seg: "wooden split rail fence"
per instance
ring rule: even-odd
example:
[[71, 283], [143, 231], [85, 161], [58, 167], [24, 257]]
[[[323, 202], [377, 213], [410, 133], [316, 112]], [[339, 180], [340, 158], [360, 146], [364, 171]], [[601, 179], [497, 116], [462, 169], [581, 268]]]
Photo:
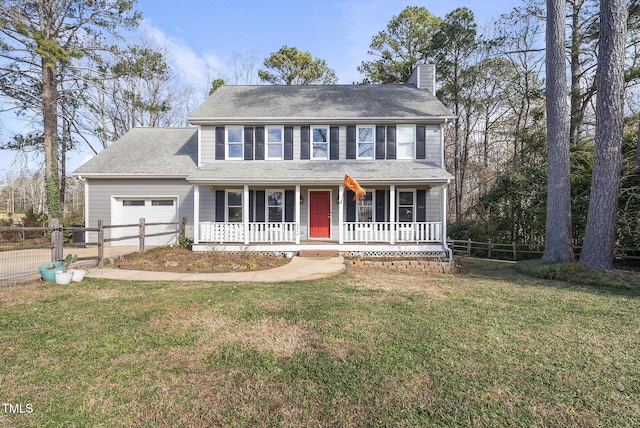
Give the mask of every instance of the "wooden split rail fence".
[[[542, 257], [544, 250], [543, 245], [535, 246], [520, 244], [515, 242], [509, 243], [496, 243], [491, 241], [483, 242], [474, 241], [470, 240], [447, 240], [448, 246], [453, 250], [454, 255], [518, 261], [538, 258]], [[640, 249], [617, 248], [614, 256], [616, 261], [635, 263], [640, 263]], [[581, 246], [574, 246], [574, 251], [577, 258], [581, 250]]]

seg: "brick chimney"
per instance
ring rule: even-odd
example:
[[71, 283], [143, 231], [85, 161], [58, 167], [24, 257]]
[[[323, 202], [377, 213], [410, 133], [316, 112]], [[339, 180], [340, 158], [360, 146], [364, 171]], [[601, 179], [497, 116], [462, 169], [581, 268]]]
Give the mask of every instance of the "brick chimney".
[[424, 89], [428, 90], [435, 95], [435, 85], [436, 81], [435, 64], [418, 64], [412, 73], [407, 82], [409, 84], [415, 85], [419, 89], [424, 90]]

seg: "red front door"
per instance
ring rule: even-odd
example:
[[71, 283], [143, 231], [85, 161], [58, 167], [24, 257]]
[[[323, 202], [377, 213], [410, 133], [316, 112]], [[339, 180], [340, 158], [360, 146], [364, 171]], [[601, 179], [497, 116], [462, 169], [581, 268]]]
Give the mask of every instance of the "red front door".
[[330, 191], [310, 191], [309, 236], [311, 238], [330, 238], [330, 228], [331, 220], [330, 216], [331, 210], [331, 206]]

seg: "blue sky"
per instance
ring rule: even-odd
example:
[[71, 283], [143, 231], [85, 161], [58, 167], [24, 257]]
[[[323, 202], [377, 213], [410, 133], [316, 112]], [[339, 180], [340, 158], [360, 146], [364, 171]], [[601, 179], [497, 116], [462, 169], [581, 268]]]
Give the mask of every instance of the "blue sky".
[[[314, 57], [324, 59], [336, 72], [340, 83], [350, 84], [363, 78], [356, 68], [361, 62], [370, 59], [367, 52], [372, 36], [385, 28], [390, 19], [408, 5], [425, 6], [434, 15], [442, 17], [455, 8], [465, 6], [473, 11], [480, 28], [489, 24], [492, 20], [522, 4], [522, 0], [504, 0], [497, 2], [486, 0], [435, 0], [410, 3], [397, 0], [283, 0], [279, 1], [229, 0], [208, 1], [198, 0], [138, 0], [137, 8], [141, 10], [144, 18], [139, 31], [150, 35], [166, 48], [171, 56], [172, 68], [203, 97], [212, 78], [230, 76], [230, 60], [234, 52], [244, 55], [253, 55], [256, 59], [255, 68], [261, 68], [263, 59], [286, 44], [311, 53]], [[0, 182], [8, 172], [20, 170], [21, 162], [14, 163], [15, 153], [0, 150]], [[0, 113], [0, 138], [7, 140], [12, 133], [10, 127], [13, 122], [12, 113]], [[68, 168], [69, 174], [90, 156], [86, 150], [69, 156]], [[30, 159], [31, 168], [37, 168], [38, 159]]]

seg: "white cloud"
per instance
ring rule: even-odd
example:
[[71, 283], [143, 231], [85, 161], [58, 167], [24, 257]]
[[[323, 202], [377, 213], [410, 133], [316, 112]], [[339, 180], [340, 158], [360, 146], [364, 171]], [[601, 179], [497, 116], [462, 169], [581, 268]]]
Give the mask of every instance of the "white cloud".
[[180, 75], [186, 85], [195, 88], [207, 88], [213, 76], [223, 74], [227, 67], [224, 63], [215, 53], [211, 52], [199, 53], [194, 51], [184, 40], [167, 35], [161, 30], [153, 25], [147, 20], [143, 20], [141, 27], [144, 32], [158, 44], [160, 48], [166, 49], [168, 56], [168, 61], [173, 70]]

